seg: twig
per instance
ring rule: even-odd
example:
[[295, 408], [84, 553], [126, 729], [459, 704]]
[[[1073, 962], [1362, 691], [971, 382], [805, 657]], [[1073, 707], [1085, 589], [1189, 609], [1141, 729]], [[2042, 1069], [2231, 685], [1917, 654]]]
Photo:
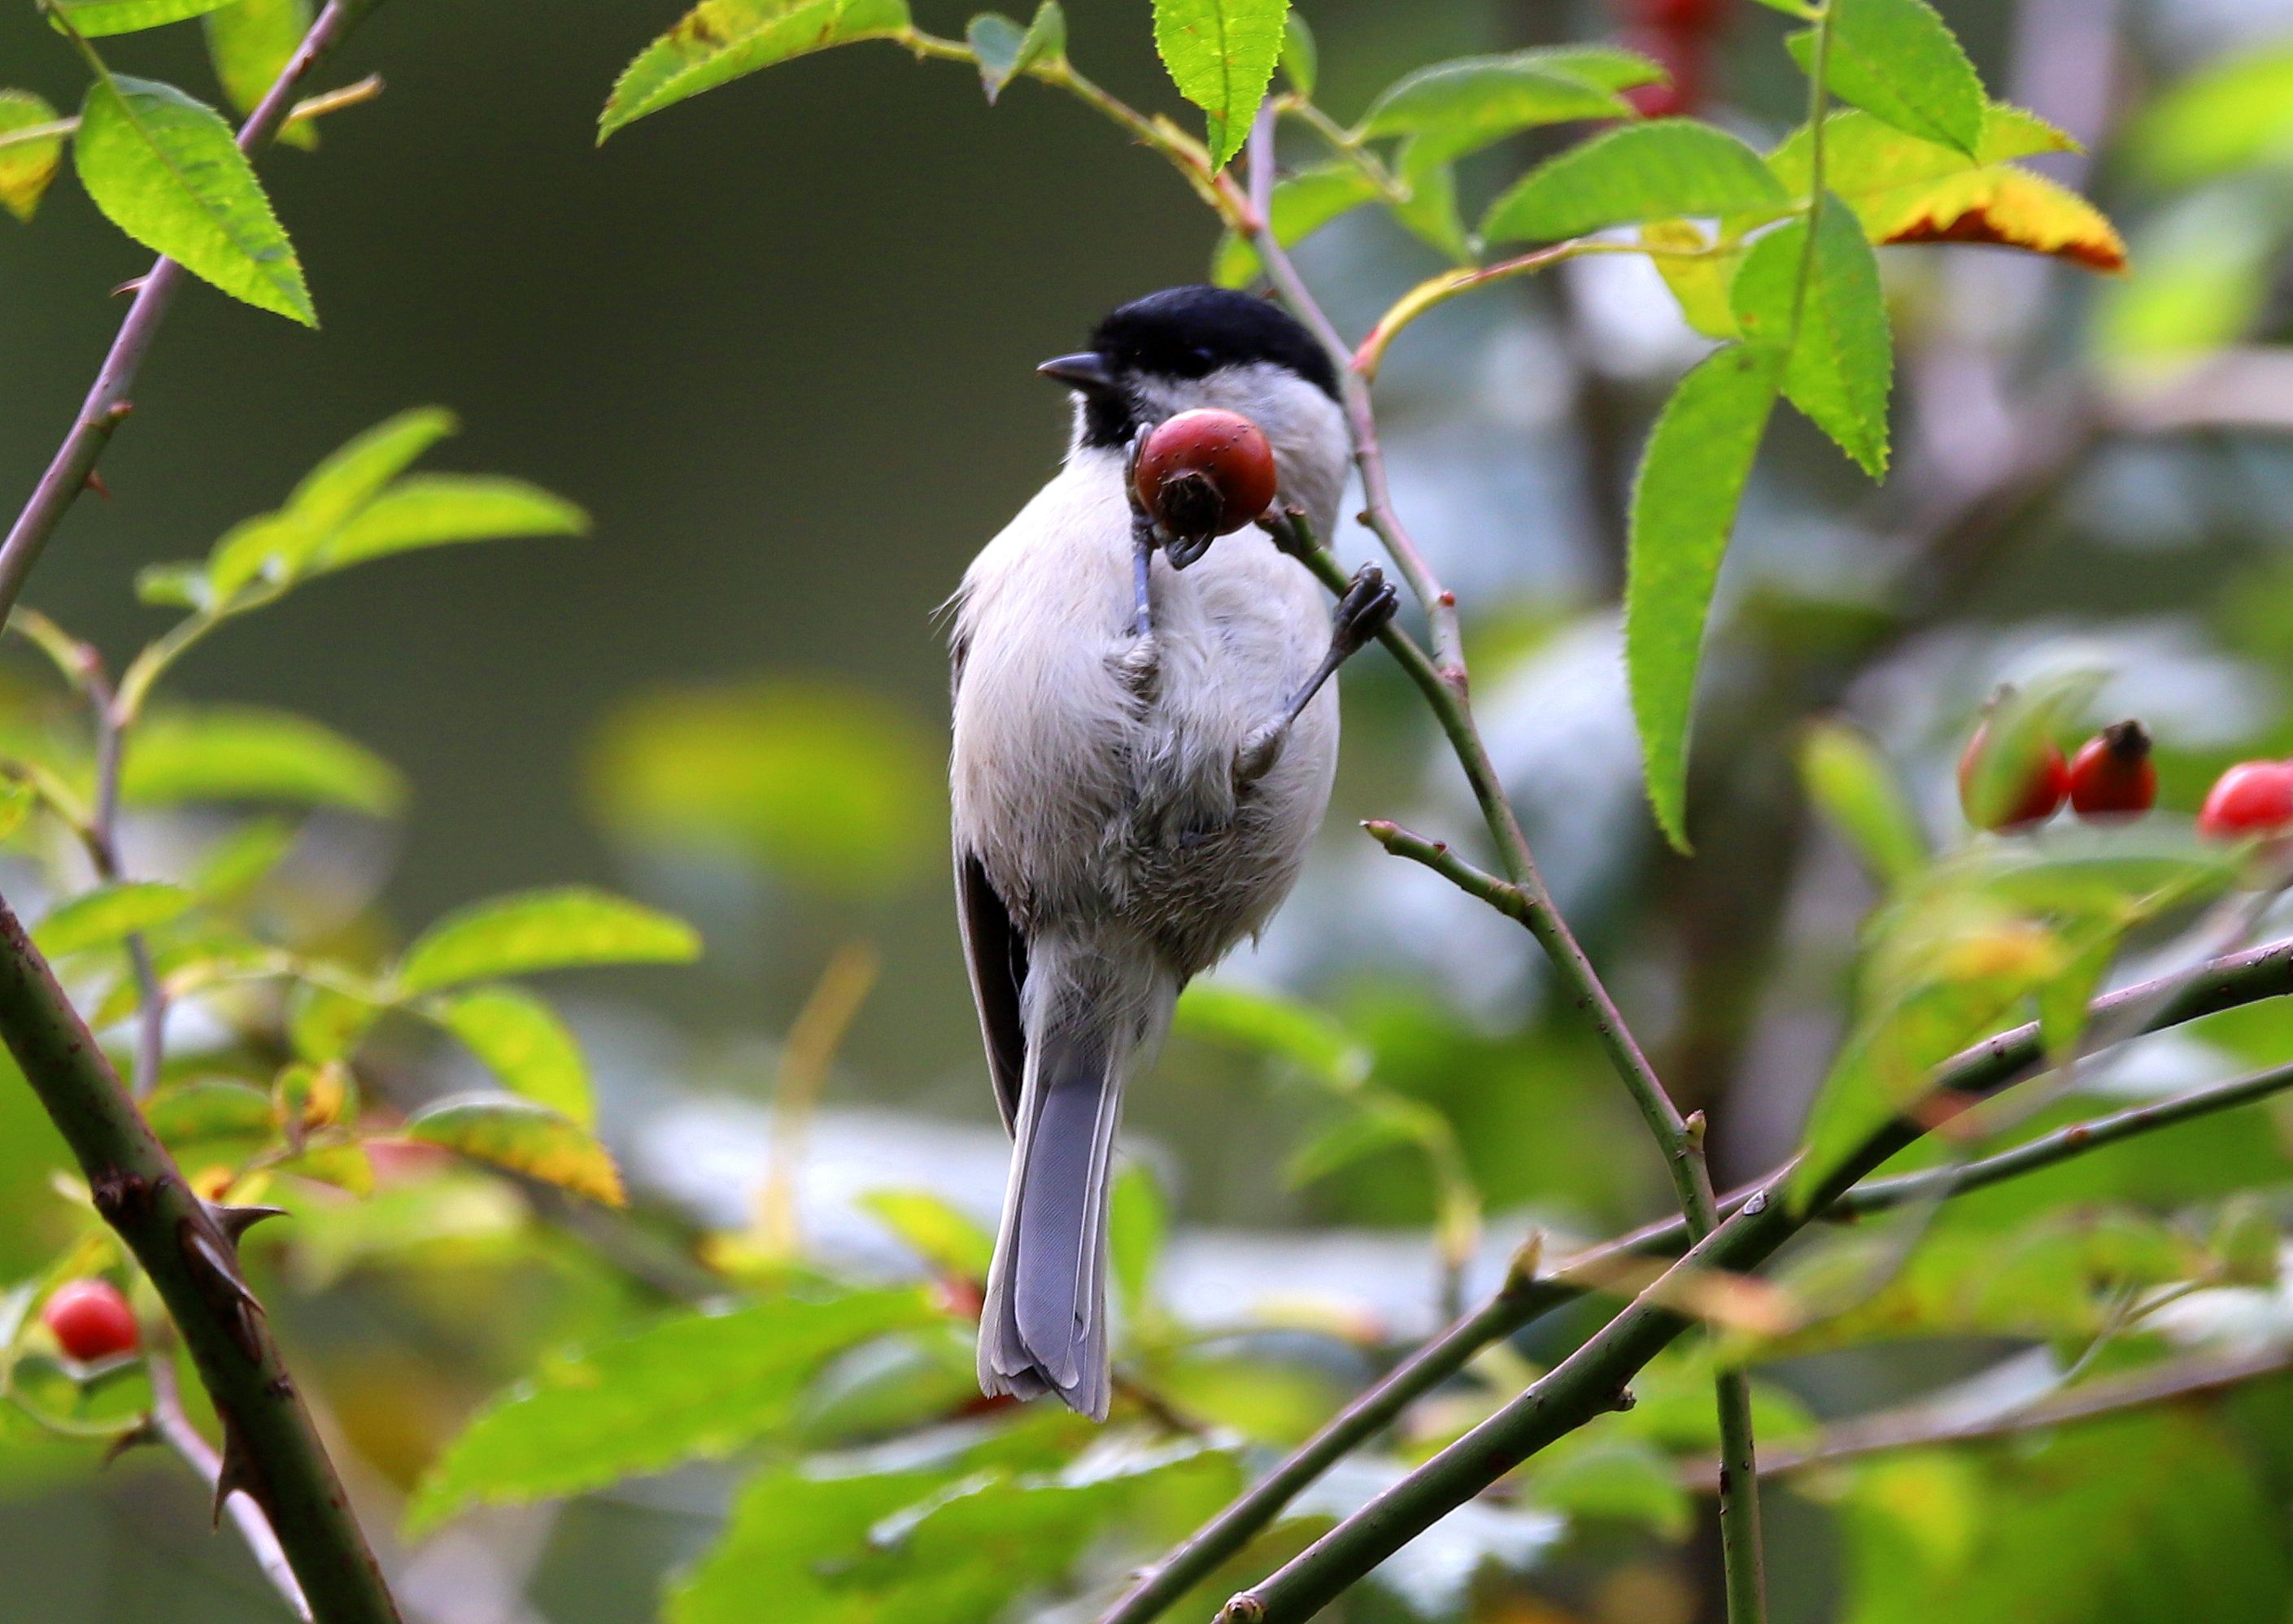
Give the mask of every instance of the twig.
[[197, 1429], [184, 1409], [175, 1376], [170, 1346], [154, 1345], [146, 1355], [146, 1370], [152, 1392], [150, 1418], [154, 1431], [215, 1494], [219, 1515], [227, 1512], [262, 1572], [296, 1618], [309, 1624], [313, 1615], [277, 1538], [258, 1505], [243, 1494], [226, 1494], [222, 1486], [223, 1458]]
[[[94, 781], [86, 844], [99, 877], [109, 884], [123, 877], [117, 834], [121, 773], [127, 724], [99, 651], [85, 643], [77, 646], [85, 688], [89, 700], [95, 740]], [[147, 939], [141, 932], [128, 934], [124, 944], [138, 990], [136, 1039], [131, 1083], [133, 1097], [146, 1099], [157, 1085], [163, 1066], [167, 1004], [166, 990], [157, 973]]]
[[1444, 685], [1462, 697], [1468, 682], [1455, 598], [1440, 582], [1394, 508], [1366, 377], [1353, 368], [1349, 348], [1298, 273], [1269, 225], [1274, 162], [1271, 112], [1262, 107], [1251, 137], [1251, 197], [1241, 227], [1284, 303], [1328, 352], [1338, 372], [1341, 392], [1367, 504], [1363, 521], [1378, 535], [1429, 618], [1434, 655]]
[[196, 1195], [141, 1115], [13, 912], [0, 901], [0, 1036], [85, 1173], [95, 1208], [134, 1253], [180, 1329], [225, 1429], [221, 1482], [253, 1499], [265, 1513], [320, 1624], [398, 1624], [398, 1612], [256, 1301], [239, 1271], [235, 1237], [242, 1210], [211, 1208]]
[[[371, 75], [337, 90], [306, 98], [294, 105], [286, 120], [288, 125], [321, 117], [375, 100], [385, 88], [380, 75]], [[60, 139], [74, 134], [80, 126], [80, 117], [73, 116], [0, 132], [0, 150], [44, 140]]]
[[1939, 1168], [1860, 1184], [1833, 1204], [1827, 1216], [1862, 1216], [1932, 1199], [1945, 1199], [2005, 1181], [2136, 1135], [2258, 1101], [2293, 1086], [2293, 1064], [2262, 1071], [2231, 1081], [2208, 1086], [2094, 1119], [2070, 1124], [2003, 1151], [1959, 1165]]
[[[113, 432], [133, 410], [129, 392], [186, 275], [179, 263], [162, 256], [141, 282], [135, 299], [67, 435], [0, 547], [0, 622], [14, 606], [37, 558], [93, 472]], [[241, 151], [251, 155], [268, 143], [293, 109], [296, 92], [320, 62], [379, 0], [330, 0], [272, 86], [244, 123], [237, 139]]]
[[[1778, 1476], [1895, 1450], [1989, 1441], [2214, 1394], [2258, 1379], [2293, 1371], [2293, 1348], [2279, 1348], [2238, 1357], [2207, 1356], [2165, 1362], [2154, 1368], [2101, 1379], [1999, 1412], [1973, 1417], [1953, 1417], [1931, 1405], [1916, 1405], [1832, 1426], [1808, 1445], [1774, 1450], [1762, 1466], [1762, 1477]], [[1711, 1463], [1699, 1463], [1681, 1475], [1687, 1487], [1710, 1492], [1719, 1475]]]

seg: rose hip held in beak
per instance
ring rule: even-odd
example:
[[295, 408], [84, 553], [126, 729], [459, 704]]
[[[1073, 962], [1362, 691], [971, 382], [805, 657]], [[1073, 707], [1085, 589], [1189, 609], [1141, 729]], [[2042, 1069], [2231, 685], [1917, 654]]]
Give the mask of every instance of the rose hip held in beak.
[[1275, 459], [1268, 440], [1256, 424], [1240, 414], [1216, 408], [1197, 408], [1179, 413], [1156, 426], [1144, 440], [1134, 473], [1134, 487], [1140, 504], [1165, 537], [1165, 553], [1181, 569], [1199, 558], [1211, 539], [1238, 530], [1263, 514], [1275, 499], [1277, 481]]

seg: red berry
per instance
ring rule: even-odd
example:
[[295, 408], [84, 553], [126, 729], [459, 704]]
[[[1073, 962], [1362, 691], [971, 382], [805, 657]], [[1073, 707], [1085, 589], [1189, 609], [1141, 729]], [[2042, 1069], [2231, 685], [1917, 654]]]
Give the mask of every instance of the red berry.
[[1962, 806], [1971, 824], [1996, 831], [2021, 830], [2045, 821], [2062, 807], [2069, 793], [2070, 770], [2058, 747], [2046, 740], [2029, 765], [2021, 790], [2002, 808], [1979, 809], [1975, 804], [1975, 782], [1989, 744], [1988, 723], [1978, 726], [1969, 739], [1958, 764], [1957, 775]]
[[2276, 833], [2293, 824], [2293, 764], [2271, 759], [2240, 763], [2224, 772], [2207, 797], [2198, 820], [2199, 833], [2210, 838], [2229, 839]]
[[1179, 413], [1153, 429], [1141, 449], [1135, 472], [1136, 490], [1146, 513], [1171, 537], [1194, 537], [1222, 536], [1238, 529], [1262, 515], [1276, 499], [1277, 476], [1272, 450], [1263, 432], [1248, 418], [1227, 410], [1202, 408]]
[[49, 1297], [40, 1316], [67, 1355], [85, 1364], [134, 1352], [139, 1345], [139, 1329], [132, 1310], [119, 1290], [109, 1281], [96, 1277], [69, 1281]]
[[2070, 800], [2076, 813], [2087, 818], [2136, 814], [2149, 811], [2156, 802], [2157, 773], [2149, 734], [2139, 722], [2129, 720], [2114, 724], [2082, 745], [2070, 764]]

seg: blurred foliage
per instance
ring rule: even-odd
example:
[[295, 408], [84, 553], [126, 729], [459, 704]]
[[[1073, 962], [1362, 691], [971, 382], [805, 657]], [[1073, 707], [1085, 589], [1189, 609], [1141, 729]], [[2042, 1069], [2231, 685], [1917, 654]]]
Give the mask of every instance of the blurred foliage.
[[[1599, 591], [1556, 591], [1516, 559], [1484, 557], [1467, 594], [1479, 692], [1532, 831], [1685, 1103], [1710, 1109], [1738, 1172], [1781, 1157], [1803, 1107], [1813, 1177], [1887, 1116], [1924, 1110], [1948, 1129], [1890, 1169], [1941, 1167], [2293, 1051], [2281, 1004], [2228, 1013], [2104, 1061], [2084, 1058], [2087, 998], [2281, 918], [2263, 854], [2198, 844], [2182, 816], [2221, 765], [2293, 747], [2281, 376], [2293, 61], [2281, 42], [2192, 70], [2167, 49], [2158, 7], [2112, 45], [2159, 59], [2120, 128], [1997, 101], [1939, 15], [1916, 0], [1838, 0], [1824, 188], [1836, 206], [1794, 221], [1813, 165], [1787, 17], [1719, 4], [1621, 7], [1631, 48], [1551, 42], [1430, 64], [1439, 25], [1401, 12], [1329, 29], [1325, 51], [1278, 4], [1155, 7], [1174, 88], [1203, 118], [1131, 132], [1202, 178], [1232, 158], [1268, 84], [1286, 123], [1272, 229], [1366, 311], [1490, 244], [1622, 227], [1646, 254], [1633, 283], [1592, 255], [1500, 319], [1446, 311], [1396, 346], [1386, 387], [1399, 466], [1446, 436], [1475, 464], [1511, 465], [1517, 443], [1470, 437], [1477, 422], [1597, 461], [1621, 421], [1643, 465], [1591, 549]], [[977, 1398], [968, 1342], [986, 1260], [977, 1188], [952, 1143], [849, 1113], [831, 1039], [676, 1052], [564, 973], [678, 962], [697, 933], [652, 904], [587, 888], [523, 889], [401, 929], [379, 906], [388, 825], [407, 813], [404, 777], [359, 742], [296, 712], [175, 695], [176, 661], [225, 626], [312, 581], [412, 549], [506, 537], [571, 537], [587, 527], [563, 499], [522, 481], [415, 471], [453, 420], [433, 408], [394, 417], [349, 444], [201, 558], [140, 581], [177, 619], [122, 668], [107, 700], [69, 633], [20, 614], [20, 658], [0, 675], [0, 860], [38, 940], [130, 1071], [146, 953], [172, 1013], [146, 1108], [204, 1192], [276, 1203], [248, 1253], [311, 1388], [378, 1486], [368, 1492], [420, 1542], [475, 1507], [521, 1505], [560, 1522], [539, 1572], [497, 1551], [499, 1580], [553, 1597], [550, 1617], [608, 1616], [597, 1526], [640, 1545], [668, 1619], [993, 1620], [1105, 1602], [1539, 1234], [1552, 1253], [1659, 1210], [1664, 1179], [1575, 1018], [1520, 966], [1530, 951], [1359, 867], [1308, 888], [1311, 924], [1180, 1005], [1164, 1110], [1176, 1159], [1144, 1154], [1124, 1171], [1114, 1224], [1122, 1385], [1098, 1433], [1064, 1414]], [[2293, 1360], [2279, 1257], [2293, 1183], [2283, 1113], [2249, 1105], [2000, 1184], [1804, 1240], [1775, 1274], [1784, 1319], [1689, 1340], [1634, 1383], [1637, 1403], [1536, 1458], [1381, 1573], [1348, 1615], [1588, 1620], [1662, 1616], [1618, 1601], [1699, 1571], [1715, 1361], [1753, 1366], [1762, 1443], [1820, 1454], [1828, 1427], [1919, 1402], [1984, 1413], [2007, 1435], [1950, 1448], [1903, 1447], [1795, 1471], [1779, 1489], [1778, 1569], [1815, 1571], [1818, 1536], [1842, 1553], [1836, 1593], [1779, 1599], [1778, 1617], [2010, 1620], [2281, 1617], [2293, 1544], [2293, 1395], [2282, 1382], [2239, 1394], [2227, 1418], [2182, 1407], [2019, 1431], [2022, 1409], [2102, 1378], [2258, 1352]], [[585, 766], [587, 807], [648, 886], [759, 875], [891, 931], [939, 845], [930, 736], [873, 690], [827, 675], [728, 678], [640, 693], [606, 715]], [[28, 222], [69, 158], [95, 202], [136, 238], [243, 300], [312, 317], [300, 262], [216, 113], [157, 83], [91, 66], [85, 123], [27, 92], [0, 92], [0, 205]], [[0, 1507], [100, 1489], [91, 1475], [151, 1398], [134, 1365], [76, 1368], [37, 1324], [41, 1296], [67, 1277], [126, 1273], [70, 1164], [13, 1073], [0, 1078]], [[644, 50], [612, 89], [607, 133], [757, 69], [847, 40], [890, 40], [976, 65], [987, 99], [1089, 93], [1098, 16], [972, 19], [961, 43], [923, 35], [898, 1], [718, 0]], [[2059, 827], [2019, 838], [1970, 836], [1949, 812], [1949, 763], [2003, 683], [1991, 727], [2066, 745], [2130, 709], [2151, 714], [2168, 812], [2132, 827]], [[1199, 1617], [1565, 1356], [1578, 1319], [1487, 1351], [1173, 1615]], [[1382, 674], [1363, 671], [1350, 724], [1377, 791], [1470, 819]], [[1966, 1044], [2027, 1019], [2062, 1064], [2007, 1110], [1955, 1116], [1932, 1068]], [[1674, 860], [1561, 727], [1577, 715], [1629, 740], [1610, 679], [1619, 581], [1650, 785]], [[216, 85], [243, 109], [310, 13], [298, 0], [202, 10]], [[1719, 54], [1745, 87], [1713, 125], [1667, 116], [1559, 144]], [[784, 1080], [760, 1132], [731, 1113], [662, 1154], [651, 1119]], [[2009, 432], [2022, 413], [2091, 419], [2092, 437], [2064, 466]], [[2010, 506], [2002, 528], [1927, 547], [1925, 504]], [[61, 8], [83, 36], [162, 19], [144, 0], [77, 0]], [[1457, 476], [1477, 529], [1523, 503], [1481, 468]], [[1231, 231], [1203, 230], [1219, 280], [1245, 285], [1258, 259]], [[101, 828], [102, 729], [123, 734], [116, 831]], [[1595, 633], [1602, 677], [1561, 663], [1579, 630]], [[860, 1022], [901, 1022], [900, 990], [859, 1006]], [[2057, 266], [2132, 274], [2074, 293]], [[116, 832], [128, 877], [106, 877], [93, 847]], [[1996, 29], [1969, 27], [1992, 81]]]

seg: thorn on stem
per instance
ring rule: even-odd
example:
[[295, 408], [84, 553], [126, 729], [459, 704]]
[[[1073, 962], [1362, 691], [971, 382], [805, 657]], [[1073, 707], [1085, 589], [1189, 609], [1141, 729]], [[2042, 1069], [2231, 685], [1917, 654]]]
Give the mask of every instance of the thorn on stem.
[[226, 1205], [209, 1202], [205, 1204], [208, 1215], [236, 1248], [247, 1231], [267, 1218], [288, 1216], [286, 1208], [267, 1205]]
[[111, 290], [112, 297], [140, 294], [150, 279], [150, 272], [120, 283]]
[[100, 1467], [108, 1467], [119, 1458], [135, 1448], [160, 1441], [156, 1419], [147, 1413], [134, 1427], [112, 1438], [103, 1452], [99, 1463]]
[[98, 471], [92, 469], [85, 475], [84, 483], [85, 489], [88, 489], [105, 501], [109, 501], [111, 497], [108, 484]]

